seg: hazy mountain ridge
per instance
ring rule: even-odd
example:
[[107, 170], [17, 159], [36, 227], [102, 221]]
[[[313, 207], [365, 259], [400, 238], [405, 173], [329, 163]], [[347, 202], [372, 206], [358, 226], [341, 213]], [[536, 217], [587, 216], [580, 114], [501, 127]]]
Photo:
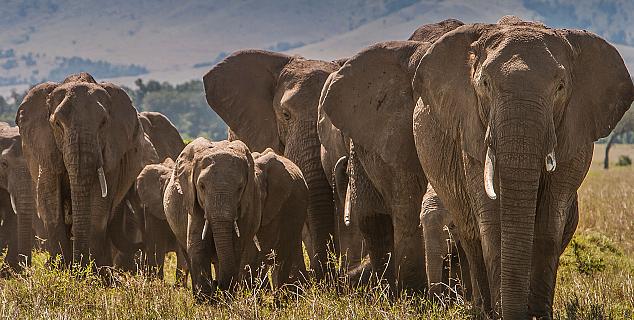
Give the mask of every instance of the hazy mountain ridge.
[[[135, 1], [113, 0], [106, 2], [95, 0], [0, 0], [0, 76], [0, 93], [6, 93], [7, 85], [36, 83], [46, 79], [58, 80], [59, 74], [87, 69], [95, 73], [98, 78], [117, 78], [117, 82], [129, 84], [138, 77], [177, 82], [200, 78], [209, 67], [229, 53], [242, 48], [259, 48], [301, 54], [308, 57], [329, 59], [350, 56], [364, 47], [378, 41], [406, 39], [417, 26], [453, 17], [468, 22], [494, 22], [505, 14], [515, 14], [525, 19], [538, 19], [553, 27], [571, 27], [588, 29], [615, 43], [632, 71], [634, 66], [634, 15], [634, 0], [603, 1], [597, 0], [491, 0], [477, 1], [455, 0], [357, 0], [347, 1], [325, 0], [317, 2], [306, 0], [246, 0], [234, 1], [226, 0], [204, 1], [141, 0]], [[13, 57], [3, 57], [9, 51], [13, 52]]]

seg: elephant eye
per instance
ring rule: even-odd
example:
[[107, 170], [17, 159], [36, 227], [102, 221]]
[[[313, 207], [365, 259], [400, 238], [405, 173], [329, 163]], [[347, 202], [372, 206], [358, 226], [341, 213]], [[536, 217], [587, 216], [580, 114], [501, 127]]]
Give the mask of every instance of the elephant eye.
[[99, 127], [102, 128], [103, 128], [106, 123], [106, 121], [107, 120], [103, 119], [100, 124]]
[[289, 112], [287, 110], [283, 110], [282, 113], [283, 116], [285, 120], [290, 120], [291, 116]]
[[205, 185], [202, 183], [200, 183], [200, 187], [201, 191], [204, 191], [205, 189]]
[[563, 81], [561, 81], [558, 86], [557, 89], [558, 92], [562, 91], [564, 89], [565, 85]]
[[3, 159], [0, 164], [4, 169], [8, 168], [8, 164], [6, 160]]

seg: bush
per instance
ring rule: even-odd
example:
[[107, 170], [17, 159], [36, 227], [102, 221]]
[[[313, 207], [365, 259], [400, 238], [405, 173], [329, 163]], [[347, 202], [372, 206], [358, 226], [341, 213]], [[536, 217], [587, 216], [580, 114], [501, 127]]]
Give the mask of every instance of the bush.
[[632, 162], [631, 158], [625, 155], [620, 155], [618, 161], [616, 164], [618, 166], [629, 166], [633, 163]]

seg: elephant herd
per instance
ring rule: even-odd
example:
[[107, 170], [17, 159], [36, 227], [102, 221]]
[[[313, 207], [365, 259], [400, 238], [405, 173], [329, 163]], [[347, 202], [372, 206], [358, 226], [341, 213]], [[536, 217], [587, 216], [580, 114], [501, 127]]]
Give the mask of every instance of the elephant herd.
[[[340, 267], [353, 284], [384, 281], [392, 292], [425, 292], [433, 298], [448, 293], [444, 257], [455, 250], [460, 266], [451, 266], [450, 278], [459, 278], [464, 296], [486, 315], [508, 319], [551, 318], [558, 260], [573, 234], [578, 221], [577, 190], [589, 169], [594, 141], [609, 134], [634, 99], [634, 85], [618, 51], [600, 37], [583, 30], [555, 29], [507, 15], [494, 24], [466, 24], [452, 19], [419, 27], [408, 40], [377, 43], [346, 59], [322, 61], [259, 50], [238, 50], [213, 67], [203, 78], [207, 103], [229, 126], [228, 141], [199, 138], [185, 146], [175, 127], [161, 113], [137, 112], [126, 93], [117, 85], [96, 82], [88, 73], [73, 74], [60, 83], [47, 82], [31, 88], [15, 116], [18, 127], [0, 124], [0, 238], [8, 248], [5, 262], [17, 271], [29, 264], [36, 234], [52, 257], [59, 256], [66, 266], [93, 264], [106, 277], [111, 266], [134, 272], [140, 265], [148, 274], [162, 278], [166, 251], [177, 252], [177, 282], [185, 286], [190, 276], [194, 294], [200, 301], [212, 297], [216, 290], [229, 290], [248, 277], [266, 278], [269, 270], [273, 287], [313, 278], [326, 282]], [[307, 269], [303, 246], [310, 260]], [[448, 249], [449, 238], [457, 245]]]

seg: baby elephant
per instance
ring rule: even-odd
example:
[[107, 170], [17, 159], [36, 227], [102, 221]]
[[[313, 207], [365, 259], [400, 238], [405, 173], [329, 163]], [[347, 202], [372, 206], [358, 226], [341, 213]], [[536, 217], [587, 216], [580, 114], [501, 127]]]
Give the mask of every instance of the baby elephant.
[[[289, 282], [289, 275], [292, 268], [297, 268], [299, 272], [305, 271], [301, 243], [301, 234], [307, 211], [308, 199], [308, 190], [300, 169], [288, 159], [277, 155], [268, 148], [263, 154], [252, 154], [242, 141], [230, 141], [213, 142], [200, 137], [187, 145], [178, 158], [165, 192], [164, 205], [167, 219], [181, 246], [185, 248], [189, 261], [194, 295], [200, 300], [210, 297], [216, 285], [222, 290], [230, 289], [251, 270], [255, 275], [260, 264], [274, 262], [273, 282], [276, 287]], [[216, 282], [212, 279], [210, 265], [213, 261], [215, 268]], [[261, 274], [266, 275], [266, 269]]]

